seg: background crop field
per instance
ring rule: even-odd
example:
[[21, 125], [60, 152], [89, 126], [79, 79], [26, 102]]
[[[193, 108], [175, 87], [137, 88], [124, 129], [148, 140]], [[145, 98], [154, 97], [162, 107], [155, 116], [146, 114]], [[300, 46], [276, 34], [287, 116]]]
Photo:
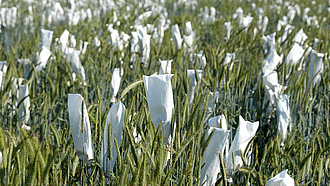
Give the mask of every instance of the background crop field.
[[[8, 67], [0, 89], [0, 150], [2, 154], [2, 162], [0, 166], [0, 185], [98, 185], [110, 183], [110, 185], [200, 185], [201, 161], [209, 140], [205, 140], [205, 108], [203, 103], [209, 92], [219, 91], [220, 95], [212, 116], [224, 114], [230, 131], [230, 142], [235, 136], [239, 115], [249, 121], [259, 121], [259, 128], [249, 147], [253, 153], [252, 163], [237, 170], [232, 177], [233, 182], [229, 183], [225, 174], [226, 167], [222, 164], [217, 185], [265, 185], [269, 179], [286, 169], [297, 185], [327, 185], [330, 179], [330, 145], [329, 141], [330, 129], [330, 75], [328, 54], [324, 58], [324, 70], [319, 84], [308, 88], [309, 68], [297, 73], [298, 65], [294, 68], [289, 78], [285, 79], [287, 67], [282, 61], [277, 69], [279, 83], [287, 86], [283, 94], [290, 94], [290, 104], [292, 130], [288, 135], [283, 147], [277, 129], [277, 118], [275, 108], [269, 114], [264, 103], [265, 91], [262, 80], [257, 76], [261, 70], [264, 57], [261, 32], [253, 33], [258, 24], [258, 16], [252, 7], [252, 3], [263, 10], [269, 21], [264, 36], [275, 32], [278, 21], [287, 13], [288, 3], [279, 1], [245, 1], [213, 0], [183, 1], [175, 2], [171, 0], [162, 2], [114, 1], [112, 5], [104, 6], [107, 2], [87, 0], [76, 2], [75, 11], [90, 9], [93, 15], [91, 20], [81, 20], [76, 24], [69, 24], [68, 18], [55, 22], [48, 22], [47, 17], [56, 4], [52, 1], [4, 0], [0, 7], [17, 7], [17, 19], [14, 26], [2, 26], [0, 36], [0, 61], [5, 61]], [[150, 118], [145, 89], [142, 82], [131, 84], [142, 79], [143, 75], [151, 75], [159, 70], [159, 59], [173, 59], [171, 71], [174, 75], [171, 79], [174, 102], [172, 124], [176, 123], [175, 137], [171, 151], [171, 158], [165, 167], [165, 147], [163, 143], [162, 131], [154, 126]], [[107, 27], [112, 23], [115, 30], [129, 34], [134, 30], [132, 26], [136, 18], [157, 5], [164, 7], [171, 21], [170, 28], [165, 30], [162, 43], [158, 43], [152, 37], [150, 56], [146, 66], [139, 63], [140, 55], [135, 63], [131, 62], [130, 44], [122, 50], [115, 49], [108, 43], [110, 36]], [[285, 42], [276, 43], [276, 51], [285, 58], [290, 50], [296, 33], [302, 28], [308, 37], [305, 43], [312, 46], [315, 38], [322, 40], [315, 50], [321, 53], [330, 54], [329, 38], [330, 2], [319, 0], [313, 2], [308, 0], [296, 1], [287, 1], [291, 6], [300, 5], [301, 15], [296, 14], [291, 24], [295, 27]], [[121, 143], [115, 167], [111, 178], [106, 178], [100, 163], [101, 144], [106, 117], [111, 106], [110, 85], [113, 69], [121, 67], [124, 69], [117, 98], [126, 106], [125, 118]], [[84, 97], [91, 125], [95, 161], [87, 163], [80, 160], [76, 154], [71, 133], [67, 100], [70, 93], [80, 94]], [[194, 52], [204, 51], [207, 62], [198, 88], [194, 93], [195, 97], [192, 105], [188, 103], [189, 83], [186, 69], [198, 69], [197, 65], [191, 62], [185, 48], [177, 50], [173, 41], [171, 31], [172, 25], [178, 24], [182, 34], [188, 21], [192, 22], [192, 28], [196, 33], [194, 44]], [[86, 53], [79, 58], [86, 74], [86, 84], [78, 73], [75, 81], [72, 77], [73, 70], [67, 59], [55, 48], [56, 44], [55, 38], [59, 38], [65, 29], [75, 36], [78, 50], [81, 40], [89, 43]], [[30, 118], [26, 125], [30, 126], [31, 130], [21, 129], [22, 121], [17, 118], [17, 97], [13, 91], [14, 78], [25, 78], [22, 84], [29, 86]], [[41, 28], [54, 31], [51, 49], [52, 55], [42, 72], [36, 72], [37, 54], [39, 50]], [[241, 29], [232, 16], [238, 7], [242, 8], [245, 15], [250, 14], [254, 19], [249, 27]], [[203, 24], [201, 15], [207, 7], [214, 7], [216, 11], [215, 21]], [[319, 26], [309, 25], [303, 20], [303, 9], [310, 7], [309, 16], [318, 20]], [[236, 53], [232, 70], [223, 65], [226, 53]], [[150, 24], [157, 25], [160, 15], [153, 15], [140, 22], [144, 26]], [[225, 39], [226, 34], [224, 24], [230, 20], [232, 27], [230, 39]], [[70, 1], [58, 0], [66, 13], [72, 7]], [[25, 66], [18, 63], [18, 59], [30, 59], [29, 71]], [[133, 126], [141, 137], [141, 142], [135, 143], [133, 133]], [[276, 40], [284, 34], [284, 27], [276, 35]], [[96, 35], [100, 41], [100, 47], [96, 46], [94, 40]], [[114, 23], [114, 11], [118, 21]], [[277, 5], [278, 9], [271, 5]]]

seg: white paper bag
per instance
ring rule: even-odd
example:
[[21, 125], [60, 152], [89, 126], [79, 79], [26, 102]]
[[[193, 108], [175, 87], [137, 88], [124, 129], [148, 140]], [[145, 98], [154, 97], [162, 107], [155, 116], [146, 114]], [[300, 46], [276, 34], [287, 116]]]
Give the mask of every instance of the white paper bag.
[[69, 36], [70, 34], [68, 30], [65, 30], [60, 37], [59, 41], [60, 41], [62, 53], [65, 54], [66, 54], [67, 48], [68, 48], [69, 40]]
[[17, 116], [18, 120], [23, 122], [23, 124], [27, 124], [30, 118], [30, 103], [29, 90], [28, 85], [19, 85], [19, 92], [18, 103], [20, 103], [18, 110]]
[[184, 43], [184, 47], [187, 48], [188, 54], [192, 54], [194, 50], [193, 43], [194, 45], [195, 36], [195, 32], [193, 32], [189, 35], [184, 35], [183, 38]]
[[134, 32], [131, 32], [132, 35], [130, 45], [131, 45], [130, 48], [131, 46], [130, 52], [131, 50], [131, 57], [130, 62], [133, 63], [136, 61], [137, 56], [136, 52], [137, 54], [140, 50], [139, 39], [138, 32], [132, 31]]
[[284, 30], [282, 37], [278, 38], [278, 42], [280, 43], [286, 41], [286, 40], [288, 36], [292, 31], [295, 27], [291, 25], [287, 24]]
[[[219, 92], [209, 92], [209, 99], [207, 105], [205, 117], [205, 121], [207, 121], [211, 115], [212, 115], [214, 111], [215, 103], [219, 101], [218, 100], [220, 96]], [[204, 105], [205, 103], [205, 99], [203, 103], [201, 106], [201, 112], [203, 112]], [[206, 97], [205, 98], [206, 100]]]
[[177, 50], [181, 50], [182, 40], [182, 39], [178, 25], [176, 24], [177, 25], [173, 25], [172, 28], [172, 36], [174, 40], [175, 44]]
[[[110, 177], [111, 174], [110, 174], [113, 170], [117, 157], [117, 150], [114, 139], [115, 137], [116, 139], [120, 148], [123, 128], [124, 119], [125, 113], [125, 106], [120, 102], [118, 102], [112, 106], [107, 115], [104, 131], [102, 143], [100, 162], [101, 166], [102, 166], [107, 177]], [[109, 149], [109, 142], [113, 144]], [[111, 160], [110, 158], [110, 154], [109, 150], [112, 149], [111, 154]], [[111, 135], [109, 138], [109, 131], [110, 130]], [[110, 124], [111, 128], [109, 130], [109, 126]]]
[[275, 40], [276, 32], [273, 33], [266, 36], [262, 36], [263, 46], [263, 47], [265, 50], [264, 54], [265, 53], [266, 55], [269, 51], [273, 51], [272, 50], [276, 52], [276, 44]]
[[198, 80], [196, 80], [195, 70], [189, 70], [188, 68], [187, 73], [188, 79], [191, 79], [189, 87], [189, 95], [188, 99], [190, 104], [192, 104], [194, 98], [194, 94], [196, 86], [200, 84], [202, 76], [202, 70], [196, 70], [197, 74]]
[[172, 113], [174, 109], [173, 94], [171, 84], [171, 78], [174, 74], [164, 74], [166, 75], [161, 75], [143, 76], [144, 85], [149, 109], [150, 116], [155, 128], [158, 128], [158, 125], [161, 124], [161, 128], [163, 131], [165, 144], [169, 147], [172, 142], [171, 131], [171, 125]]
[[308, 38], [308, 37], [303, 31], [303, 29], [300, 29], [296, 34], [294, 38], [293, 37], [293, 41], [299, 44], [304, 44], [304, 43]]
[[0, 69], [5, 75], [7, 71], [7, 67], [8, 68], [6, 64], [8, 62], [4, 61], [0, 61]]
[[164, 34], [165, 29], [164, 28], [163, 26], [159, 26], [158, 28], [154, 28], [154, 29], [153, 33], [152, 38], [154, 38], [154, 39], [158, 45], [161, 45], [163, 40]]
[[117, 94], [120, 87], [121, 77], [122, 75], [123, 77], [124, 72], [123, 68], [115, 68], [113, 71], [111, 82], [110, 90], [111, 102], [115, 102], [116, 100], [115, 98]]
[[142, 29], [138, 30], [139, 46], [140, 52], [142, 55], [140, 59], [140, 63], [144, 64], [145, 67], [147, 67], [147, 63], [150, 56], [150, 50], [151, 50], [150, 46], [150, 42], [151, 36], [147, 34], [146, 27], [145, 27]]
[[240, 26], [242, 24], [243, 20], [243, 9], [240, 7], [238, 7], [236, 11], [233, 15], [232, 17], [237, 20], [236, 21]]
[[53, 31], [42, 29], [41, 30], [41, 47], [43, 46], [47, 48], [49, 50], [51, 49], [51, 45], [52, 41]]
[[224, 115], [221, 115], [213, 117], [208, 120], [208, 126], [210, 127], [214, 127], [223, 129], [227, 130], [227, 124], [226, 119]]
[[271, 48], [269, 53], [267, 57], [263, 60], [263, 73], [266, 73], [266, 71], [275, 71], [278, 64], [281, 63], [282, 59], [282, 57], [278, 55], [275, 48]]
[[276, 71], [267, 71], [263, 76], [263, 81], [265, 92], [267, 96], [269, 101], [270, 101], [270, 104], [274, 106], [275, 104], [275, 95], [277, 94], [276, 90], [279, 90], [275, 88], [278, 86], [278, 76]]
[[130, 33], [132, 34], [131, 41], [131, 52], [134, 53], [138, 52], [140, 51], [139, 44], [139, 38], [138, 34], [139, 36], [138, 32], [137, 32], [134, 31]]
[[72, 69], [74, 73], [79, 74], [80, 74], [82, 79], [84, 82], [84, 84], [86, 80], [84, 67], [82, 65], [80, 61], [79, 55], [80, 51], [73, 48], [68, 48], [67, 59], [69, 63], [70, 64], [72, 65]]
[[230, 70], [232, 70], [233, 66], [234, 63], [232, 62], [235, 58], [235, 53], [226, 53], [226, 57], [224, 59], [223, 66], [226, 66], [230, 64]]
[[249, 27], [254, 18], [249, 15], [245, 16], [240, 24], [240, 27], [245, 28], [246, 28], [245, 32], [246, 30], [247, 32], [247, 27]]
[[[285, 60], [286, 65], [289, 65], [286, 76], [286, 79], [290, 76], [291, 72], [291, 66], [296, 65], [300, 62], [300, 60], [302, 57], [304, 53], [304, 49], [301, 47], [296, 43], [294, 43], [290, 51], [286, 57]], [[301, 64], [300, 67], [299, 66], [298, 70], [301, 70], [301, 66], [302, 66]]]
[[68, 106], [70, 123], [71, 131], [74, 143], [74, 147], [79, 158], [84, 161], [94, 159], [94, 155], [92, 137], [90, 123], [88, 114], [86, 106], [83, 102], [84, 98], [79, 94], [69, 94], [68, 99]]
[[152, 11], [149, 11], [145, 12], [138, 16], [134, 21], [134, 25], [141, 24], [144, 19], [145, 21], [145, 19], [150, 17], [152, 15]]
[[38, 57], [38, 62], [36, 67], [36, 71], [39, 72], [45, 68], [47, 64], [48, 60], [51, 55], [51, 53], [49, 49], [44, 46], [42, 46], [42, 48]]
[[[233, 141], [232, 142], [229, 152], [227, 162], [227, 166], [228, 174], [230, 174], [238, 167], [243, 165], [242, 157], [241, 156], [240, 152], [241, 150], [244, 155], [244, 151], [245, 151], [248, 144], [253, 137], [254, 137], [259, 126], [259, 121], [255, 122], [253, 122], [245, 121], [242, 116], [239, 116], [239, 125], [236, 131], [236, 133]], [[249, 163], [247, 157], [245, 157], [247, 162], [246, 161], [247, 165]], [[234, 165], [233, 163], [234, 160]]]
[[164, 74], [171, 74], [171, 64], [173, 60], [161, 60], [159, 59], [160, 64], [159, 75]]
[[227, 22], [225, 22], [224, 25], [226, 33], [226, 39], [229, 40], [230, 39], [230, 35], [231, 29], [234, 27], [231, 26], [231, 22], [229, 21]]
[[7, 69], [6, 61], [0, 61], [0, 90], [2, 90], [5, 83], [5, 76]]
[[[3, 75], [5, 74], [0, 70], [0, 90], [2, 90], [2, 87], [3, 85], [2, 85], [2, 81], [3, 81]], [[4, 83], [3, 83], [4, 84]]]
[[206, 186], [215, 184], [217, 180], [217, 176], [220, 171], [220, 163], [219, 154], [221, 154], [224, 160], [224, 151], [225, 143], [228, 138], [230, 131], [213, 127], [211, 127], [207, 132], [206, 137], [208, 137], [214, 130], [214, 133], [204, 153], [202, 160], [202, 166], [200, 177], [200, 185], [204, 184]]
[[[316, 50], [320, 42], [321, 43], [324, 41], [317, 39], [319, 38], [314, 38], [313, 49], [315, 49]], [[330, 9], [330, 8], [329, 7], [329, 9]]]
[[15, 27], [17, 18], [17, 9], [16, 7], [13, 7], [9, 8], [4, 8], [5, 12], [5, 16], [3, 20], [3, 23], [2, 23], [4, 27]]
[[81, 45], [80, 50], [83, 55], [86, 53], [87, 47], [89, 43], [85, 41], [84, 43], [83, 41], [83, 45], [81, 40]]
[[267, 181], [267, 182], [266, 186], [294, 186], [294, 179], [292, 178], [287, 174], [288, 170], [289, 169], [287, 169], [283, 171], [274, 177]]
[[192, 30], [192, 26], [190, 21], [189, 21], [185, 23], [185, 35], [191, 35], [193, 31]]
[[[224, 115], [219, 115], [221, 116], [216, 116], [209, 119], [208, 122], [208, 126], [211, 127], [221, 128], [222, 129], [227, 130], [227, 124], [226, 119]], [[229, 140], [227, 137], [225, 144], [223, 157], [225, 165], [226, 165], [226, 162], [228, 158], [229, 144]]]
[[315, 51], [313, 49], [310, 55], [309, 73], [309, 76], [308, 87], [310, 87], [311, 82], [313, 86], [314, 86], [319, 83], [321, 79], [321, 75], [323, 72], [323, 62], [324, 54], [322, 53], [318, 53]]
[[262, 34], [264, 34], [266, 30], [268, 25], [269, 19], [267, 16], [264, 16], [262, 24], [262, 26], [261, 30]]
[[207, 61], [206, 63], [206, 58], [202, 50], [197, 54], [195, 54], [195, 57], [197, 57], [197, 68], [199, 69], [203, 69], [206, 65]]
[[289, 126], [289, 130], [291, 130], [291, 119], [290, 112], [289, 101], [290, 95], [282, 94], [278, 95], [280, 96], [276, 96], [276, 111], [277, 117], [278, 131], [280, 132], [281, 136], [281, 145], [283, 146], [288, 132], [287, 131]]

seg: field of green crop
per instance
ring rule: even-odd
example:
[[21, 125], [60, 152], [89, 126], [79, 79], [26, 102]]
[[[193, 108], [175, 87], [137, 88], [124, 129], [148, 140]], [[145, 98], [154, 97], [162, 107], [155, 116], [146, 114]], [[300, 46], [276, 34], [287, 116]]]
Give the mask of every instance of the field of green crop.
[[[202, 171], [210, 164], [221, 168], [216, 173], [216, 185], [266, 185], [267, 181], [286, 169], [296, 185], [328, 185], [330, 178], [330, 57], [330, 1], [322, 0], [311, 1], [305, 0], [272, 1], [246, 0], [159, 0], [155, 1], [95, 0], [2, 0], [1, 4], [0, 62], [0, 185], [203, 185], [213, 185], [202, 180]], [[221, 148], [225, 153], [213, 152], [214, 160], [203, 157], [211, 141], [216, 139], [215, 132], [208, 133], [210, 123], [208, 119], [221, 115], [224, 119], [229, 133], [226, 148], [221, 140]], [[232, 154], [231, 148], [241, 122], [240, 115], [245, 121], [260, 122], [256, 131], [245, 144]], [[81, 117], [79, 129], [92, 140], [92, 158], [79, 158], [77, 154], [77, 141], [84, 142], [85, 138], [74, 137], [71, 117]], [[150, 82], [148, 92], [145, 77], [160, 72], [161, 65], [160, 60], [172, 60], [170, 68], [162, 71], [171, 73], [169, 88]], [[278, 54], [280, 60], [271, 70], [277, 77], [275, 89], [270, 90], [276, 95], [270, 96], [266, 84], [265, 61], [272, 51]], [[113, 128], [119, 118], [112, 118], [108, 112], [118, 102], [123, 104], [122, 130]], [[152, 95], [155, 103], [160, 100], [171, 100], [168, 95], [173, 95], [173, 110], [170, 106], [149, 110]], [[109, 144], [108, 160], [115, 164], [112, 169], [104, 168], [101, 158], [104, 140]], [[84, 101], [70, 105], [71, 112], [83, 115], [69, 115], [68, 94], [80, 94]], [[42, 41], [42, 29], [53, 31], [48, 50]], [[229, 171], [228, 156], [242, 158], [242, 163]], [[167, 131], [160, 125], [164, 120], [155, 122], [151, 114], [158, 115], [167, 114]], [[284, 110], [279, 107], [281, 95], [291, 95]], [[300, 29], [306, 34], [307, 38], [294, 41]], [[276, 32], [274, 43], [262, 37]], [[282, 120], [288, 123], [283, 130], [279, 126]], [[289, 52], [296, 45], [303, 51]], [[322, 70], [314, 73], [316, 62]], [[285, 136], [279, 132], [291, 128]], [[170, 88], [166, 98], [161, 94]], [[164, 139], [170, 132], [172, 140]], [[88, 117], [90, 128], [85, 126]], [[119, 87], [117, 95], [115, 89], [114, 84]], [[86, 105], [86, 113], [81, 103]], [[110, 133], [116, 129], [117, 134]]]

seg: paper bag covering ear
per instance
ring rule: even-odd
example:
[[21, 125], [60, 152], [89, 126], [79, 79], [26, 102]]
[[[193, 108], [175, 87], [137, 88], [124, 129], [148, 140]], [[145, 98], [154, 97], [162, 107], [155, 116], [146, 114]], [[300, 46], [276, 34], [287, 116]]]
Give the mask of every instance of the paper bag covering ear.
[[200, 180], [200, 185], [204, 184], [205, 185], [213, 185], [215, 184], [217, 180], [217, 176], [220, 171], [220, 163], [219, 154], [221, 154], [223, 158], [224, 156], [224, 151], [225, 143], [228, 138], [230, 132], [229, 130], [219, 129], [221, 128], [210, 127], [210, 128], [207, 132], [206, 137], [210, 137], [208, 136], [214, 131], [212, 138], [209, 143], [204, 153], [202, 160], [202, 166]]
[[276, 51], [276, 44], [275, 40], [276, 32], [273, 33], [266, 36], [262, 36], [263, 44], [263, 48], [265, 49], [264, 53], [267, 54], [269, 51], [274, 50]]
[[296, 34], [294, 38], [293, 37], [293, 41], [299, 44], [304, 44], [304, 43], [308, 38], [308, 37], [303, 31], [303, 29], [300, 29]]
[[41, 47], [43, 46], [47, 48], [49, 50], [51, 49], [51, 45], [52, 41], [53, 31], [42, 29], [41, 30]]
[[197, 68], [199, 69], [203, 69], [206, 65], [207, 61], [206, 63], [206, 58], [202, 50], [197, 54], [195, 54], [195, 57], [197, 57]]
[[[286, 79], [288, 79], [291, 73], [293, 64], [294, 65], [296, 65], [301, 61], [299, 60], [303, 57], [304, 51], [304, 49], [296, 43], [294, 43], [290, 51], [286, 57], [285, 60], [286, 65], [289, 65], [287, 70]], [[302, 62], [297, 70], [300, 71], [302, 67]]]
[[165, 144], [169, 147], [172, 142], [171, 131], [171, 125], [172, 113], [174, 109], [173, 94], [171, 84], [171, 78], [174, 74], [164, 74], [166, 75], [161, 75], [143, 76], [144, 86], [145, 84], [145, 89], [149, 110], [150, 116], [155, 128], [158, 128], [158, 125], [161, 124], [161, 128], [163, 131]]
[[198, 80], [196, 80], [195, 70], [192, 70], [188, 69], [187, 72], [188, 79], [192, 79], [190, 80], [189, 91], [189, 103], [192, 104], [194, 98], [194, 94], [196, 86], [200, 84], [202, 76], [202, 70], [196, 70], [197, 74], [197, 76]]
[[123, 77], [124, 72], [123, 68], [115, 68], [113, 71], [111, 82], [110, 91], [111, 98], [111, 102], [115, 102], [115, 98], [117, 94], [120, 87], [121, 77], [122, 75]]
[[150, 46], [150, 42], [151, 36], [147, 34], [146, 27], [142, 28], [144, 29], [139, 29], [138, 32], [139, 46], [140, 52], [142, 55], [140, 59], [140, 63], [144, 64], [145, 67], [147, 67], [148, 63], [147, 63], [150, 56], [150, 50], [151, 50]]
[[84, 67], [82, 65], [80, 61], [79, 55], [80, 51], [76, 50], [73, 48], [68, 48], [67, 61], [68, 59], [69, 64], [73, 65], [72, 66], [73, 73], [80, 74], [82, 79], [84, 82], [84, 84], [86, 80]]
[[[102, 166], [107, 177], [110, 177], [111, 174], [110, 174], [113, 170], [117, 157], [117, 150], [114, 139], [115, 137], [120, 148], [123, 128], [124, 119], [125, 113], [125, 106], [120, 102], [118, 102], [112, 106], [108, 113], [105, 124], [102, 144], [100, 162], [101, 166]], [[108, 135], [111, 134], [111, 136]]]
[[[208, 122], [208, 126], [211, 127], [221, 128], [222, 129], [227, 130], [227, 124], [226, 119], [224, 115], [219, 115], [221, 116], [217, 116], [209, 119]], [[226, 165], [227, 157], [228, 159], [229, 144], [229, 140], [227, 137], [225, 144], [224, 153], [223, 158]]]
[[51, 55], [51, 53], [49, 49], [44, 46], [43, 45], [39, 55], [38, 60], [37, 66], [36, 67], [36, 71], [39, 72], [45, 68], [47, 64], [48, 60]]
[[269, 53], [267, 57], [263, 60], [263, 73], [266, 73], [266, 71], [275, 71], [278, 64], [282, 61], [282, 57], [278, 55], [275, 48], [271, 48]]
[[226, 53], [226, 57], [225, 55], [223, 66], [228, 66], [226, 65], [230, 64], [230, 69], [231, 71], [233, 67], [233, 63], [232, 60], [236, 59], [235, 58], [235, 53]]
[[27, 124], [30, 118], [30, 101], [28, 85], [19, 85], [19, 92], [18, 103], [20, 103], [18, 110], [18, 112], [17, 116], [18, 120], [23, 122], [23, 124]]
[[192, 30], [192, 26], [190, 21], [189, 21], [185, 23], [185, 35], [191, 35], [193, 31]]
[[172, 28], [172, 36], [174, 40], [175, 45], [177, 50], [181, 50], [182, 43], [182, 39], [178, 25], [176, 24], [177, 25], [173, 25]]
[[68, 99], [68, 106], [70, 123], [71, 131], [74, 143], [74, 147], [79, 158], [80, 159], [84, 161], [94, 159], [93, 145], [92, 138], [90, 123], [88, 113], [86, 107], [86, 106], [83, 101], [85, 99], [79, 94], [69, 94]]
[[309, 76], [308, 87], [310, 87], [311, 82], [313, 86], [314, 86], [319, 83], [321, 79], [321, 75], [323, 72], [323, 62], [324, 54], [322, 53], [317, 53], [316, 51], [312, 50], [310, 57]]
[[0, 90], [2, 90], [2, 83], [4, 74], [0, 69]]
[[68, 47], [69, 37], [70, 34], [68, 30], [65, 30], [60, 37], [59, 42], [60, 40], [61, 47], [61, 51], [62, 49], [63, 54], [67, 54], [66, 53]]
[[283, 171], [274, 177], [267, 181], [267, 182], [266, 186], [294, 186], [294, 179], [292, 178], [287, 174], [288, 170], [287, 169]]
[[239, 116], [239, 125], [236, 131], [236, 133], [233, 141], [232, 142], [229, 152], [227, 162], [227, 166], [228, 174], [232, 174], [232, 173], [236, 168], [240, 166], [241, 168], [243, 165], [243, 161], [240, 152], [244, 153], [248, 144], [253, 137], [254, 137], [259, 126], [259, 121], [255, 122], [253, 122], [245, 121], [242, 116]]
[[263, 81], [265, 92], [269, 101], [271, 105], [275, 106], [275, 95], [277, 94], [276, 89], [277, 91], [276, 87], [278, 86], [278, 76], [276, 71], [266, 71], [266, 74], [263, 75]]
[[224, 24], [226, 32], [226, 39], [229, 40], [230, 39], [230, 35], [231, 29], [234, 27], [231, 26], [231, 22], [229, 21], [227, 22], [224, 23]]
[[171, 72], [171, 64], [173, 60], [161, 60], [159, 59], [160, 64], [159, 75], [164, 74], [170, 74]]
[[288, 66], [291, 62], [292, 65], [296, 65], [299, 61], [299, 60], [302, 56], [304, 52], [303, 48], [301, 47], [296, 43], [294, 43], [290, 51], [286, 57], [285, 61]]
[[[217, 103], [220, 96], [219, 92], [209, 92], [209, 99], [207, 105], [205, 117], [205, 121], [207, 121], [212, 115], [214, 111], [216, 101]], [[203, 103], [201, 106], [201, 114], [203, 111], [204, 106], [205, 102], [205, 99]], [[206, 97], [205, 98], [206, 100]]]
[[278, 95], [280, 96], [276, 96], [277, 100], [276, 101], [276, 111], [277, 117], [278, 131], [280, 132], [282, 140], [281, 143], [282, 146], [284, 146], [284, 142], [286, 138], [288, 132], [287, 131], [288, 126], [291, 131], [291, 119], [290, 112], [289, 101], [290, 95], [282, 94]]
[[223, 129], [227, 130], [227, 124], [226, 119], [224, 115], [221, 115], [213, 117], [208, 120], [208, 126], [210, 127], [214, 127]]

